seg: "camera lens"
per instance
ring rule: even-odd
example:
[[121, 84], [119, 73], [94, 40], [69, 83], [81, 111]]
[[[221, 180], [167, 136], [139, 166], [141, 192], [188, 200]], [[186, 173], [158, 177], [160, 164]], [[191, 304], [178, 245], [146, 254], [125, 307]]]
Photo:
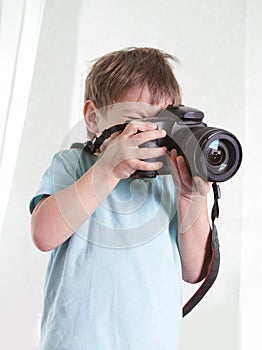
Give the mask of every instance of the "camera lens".
[[230, 158], [230, 145], [226, 142], [219, 139], [216, 139], [216, 140], [212, 142], [207, 150], [206, 157], [207, 163], [207, 167], [212, 167], [214, 173], [220, 173], [225, 172], [228, 167]]
[[206, 159], [206, 164], [208, 175], [213, 181], [225, 181], [231, 177], [236, 172], [240, 165], [242, 156], [241, 155], [241, 148], [235, 136], [224, 130], [214, 129], [213, 130], [206, 140], [206, 144], [202, 149]]
[[186, 149], [186, 155], [192, 174], [198, 174], [203, 178], [205, 178], [209, 181], [213, 181], [222, 182], [227, 180], [235, 174], [241, 164], [242, 154], [240, 143], [233, 134], [225, 130], [209, 127], [204, 127], [202, 128], [194, 128], [190, 140], [182, 149]]

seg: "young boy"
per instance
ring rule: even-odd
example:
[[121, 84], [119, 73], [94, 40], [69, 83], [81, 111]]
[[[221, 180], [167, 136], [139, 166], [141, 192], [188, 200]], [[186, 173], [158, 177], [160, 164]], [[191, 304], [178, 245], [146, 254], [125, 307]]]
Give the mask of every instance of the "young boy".
[[[113, 134], [95, 155], [79, 149], [64, 150], [55, 155], [50, 166], [45, 173], [38, 191], [31, 202], [33, 243], [42, 251], [51, 251], [45, 284], [44, 305], [41, 329], [40, 350], [161, 350], [177, 350], [181, 312], [181, 279], [194, 283], [199, 281], [206, 275], [210, 254], [210, 231], [206, 198], [210, 185], [197, 177], [192, 179], [181, 156], [177, 156], [176, 149], [168, 153], [165, 147], [153, 148], [139, 148], [144, 142], [164, 137], [166, 132], [157, 129], [155, 124], [142, 121], [144, 117], [153, 116], [160, 110], [171, 104], [179, 105], [181, 100], [180, 91], [169, 62], [174, 57], [159, 50], [151, 48], [129, 48], [104, 55], [95, 63], [86, 80], [84, 113], [87, 129], [90, 135], [98, 135], [109, 126], [131, 120], [123, 131]], [[135, 179], [130, 176], [137, 170], [161, 169], [162, 163], [145, 160], [165, 155], [169, 158], [172, 175], [162, 175], [152, 179]]]

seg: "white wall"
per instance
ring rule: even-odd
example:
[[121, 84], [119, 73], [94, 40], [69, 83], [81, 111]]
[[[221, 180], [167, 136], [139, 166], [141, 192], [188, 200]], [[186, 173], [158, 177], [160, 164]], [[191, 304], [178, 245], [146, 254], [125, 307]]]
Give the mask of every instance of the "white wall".
[[70, 122], [71, 98], [73, 90], [75, 55], [77, 48], [77, 26], [79, 14], [79, 1], [46, 1], [46, 5], [43, 20], [30, 96], [28, 104], [22, 139], [17, 145], [17, 139], [13, 139], [14, 146], [19, 148], [16, 169], [4, 224], [1, 236], [0, 255], [1, 259], [0, 270], [0, 308], [0, 348], [8, 350], [20, 349], [35, 350], [37, 345], [39, 318], [41, 310], [44, 271], [47, 259], [47, 254], [42, 254], [33, 247], [30, 236], [30, 217], [28, 209], [29, 201], [38, 184], [40, 175], [49, 163], [51, 154], [59, 148], [63, 136], [67, 132]]
[[262, 6], [262, 2], [254, 0], [249, 0], [247, 3], [247, 19], [245, 69], [245, 121], [244, 125], [245, 137], [245, 153], [243, 186], [241, 191], [243, 198], [242, 226], [241, 283], [240, 295], [241, 307], [241, 342], [243, 349], [256, 349], [260, 347], [261, 339], [261, 331], [260, 322], [262, 307], [262, 274], [261, 251], [262, 244], [261, 215], [262, 206], [260, 200], [262, 193], [260, 183], [260, 179], [262, 171], [262, 164], [260, 160], [261, 137], [262, 83], [262, 51], [261, 40], [262, 24], [261, 20]]
[[[71, 127], [79, 120], [81, 113], [80, 101], [81, 97], [82, 76], [89, 65], [84, 61], [93, 59], [109, 51], [129, 46], [154, 46], [175, 54], [182, 62], [175, 69], [182, 88], [185, 104], [197, 107], [205, 111], [207, 124], [221, 126], [234, 132], [245, 146], [245, 156], [243, 165], [236, 177], [222, 184], [221, 214], [218, 223], [222, 258], [219, 276], [214, 286], [205, 299], [183, 322], [181, 345], [181, 350], [196, 349], [220, 349], [239, 350], [241, 341], [244, 349], [248, 349], [248, 335], [241, 337], [240, 327], [241, 321], [240, 306], [241, 299], [242, 318], [251, 317], [247, 305], [251, 295], [245, 280], [252, 284], [248, 267], [253, 256], [250, 233], [254, 242], [258, 238], [254, 219], [249, 210], [253, 204], [251, 195], [256, 195], [255, 182], [252, 178], [254, 169], [256, 136], [259, 141], [259, 116], [257, 107], [261, 89], [261, 77], [258, 68], [262, 58], [258, 35], [261, 31], [261, 23], [258, 14], [262, 4], [254, 0], [205, 0], [198, 2], [193, 0], [141, 1], [101, 0], [97, 1], [77, 0], [47, 0], [37, 54], [35, 69], [22, 140], [20, 144], [16, 170], [1, 239], [0, 252], [1, 256], [0, 275], [1, 286], [0, 293], [1, 312], [0, 317], [1, 349], [36, 349], [37, 325], [41, 309], [44, 272], [48, 256], [37, 251], [32, 245], [30, 237], [28, 203], [51, 156], [60, 146]], [[185, 299], [196, 287], [185, 286]], [[249, 322], [242, 322], [245, 331]], [[253, 213], [258, 213], [258, 203]], [[260, 283], [256, 277], [257, 288]], [[241, 246], [241, 234], [244, 242]], [[250, 327], [249, 336], [253, 335]]]

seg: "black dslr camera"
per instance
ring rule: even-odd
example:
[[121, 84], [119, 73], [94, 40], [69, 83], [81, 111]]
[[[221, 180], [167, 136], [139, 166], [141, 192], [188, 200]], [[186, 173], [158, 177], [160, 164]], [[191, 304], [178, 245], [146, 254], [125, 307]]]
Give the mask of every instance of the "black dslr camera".
[[[170, 105], [166, 109], [159, 111], [153, 118], [144, 118], [143, 121], [151, 122], [157, 124], [158, 128], [165, 130], [167, 134], [165, 138], [158, 139], [144, 143], [139, 147], [158, 147], [165, 146], [169, 151], [175, 148], [180, 156], [182, 155], [192, 176], [197, 175], [208, 181], [215, 182], [222, 182], [228, 180], [236, 173], [240, 166], [242, 158], [242, 151], [241, 146], [237, 138], [231, 133], [225, 130], [207, 126], [203, 121], [204, 113], [197, 109], [180, 105], [179, 107]], [[136, 178], [154, 177], [158, 175], [170, 174], [170, 170], [165, 156], [154, 159], [147, 159], [151, 162], [158, 160], [163, 161], [163, 167], [157, 171], [136, 171], [131, 177]], [[116, 125], [104, 131], [101, 136], [96, 139], [94, 143], [88, 143], [86, 147], [93, 153], [100, 147], [104, 140], [117, 131], [123, 130], [128, 122]]]

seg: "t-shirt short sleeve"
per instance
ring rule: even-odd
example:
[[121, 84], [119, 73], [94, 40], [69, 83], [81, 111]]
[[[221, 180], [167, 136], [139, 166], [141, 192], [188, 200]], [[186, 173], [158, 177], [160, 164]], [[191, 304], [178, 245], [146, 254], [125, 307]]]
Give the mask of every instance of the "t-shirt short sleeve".
[[31, 200], [29, 206], [31, 214], [41, 199], [46, 195], [52, 195], [70, 186], [82, 175], [84, 171], [81, 162], [81, 150], [71, 149], [73, 150], [67, 150], [56, 153], [53, 157], [50, 165], [44, 173], [37, 191], [34, 196]]

